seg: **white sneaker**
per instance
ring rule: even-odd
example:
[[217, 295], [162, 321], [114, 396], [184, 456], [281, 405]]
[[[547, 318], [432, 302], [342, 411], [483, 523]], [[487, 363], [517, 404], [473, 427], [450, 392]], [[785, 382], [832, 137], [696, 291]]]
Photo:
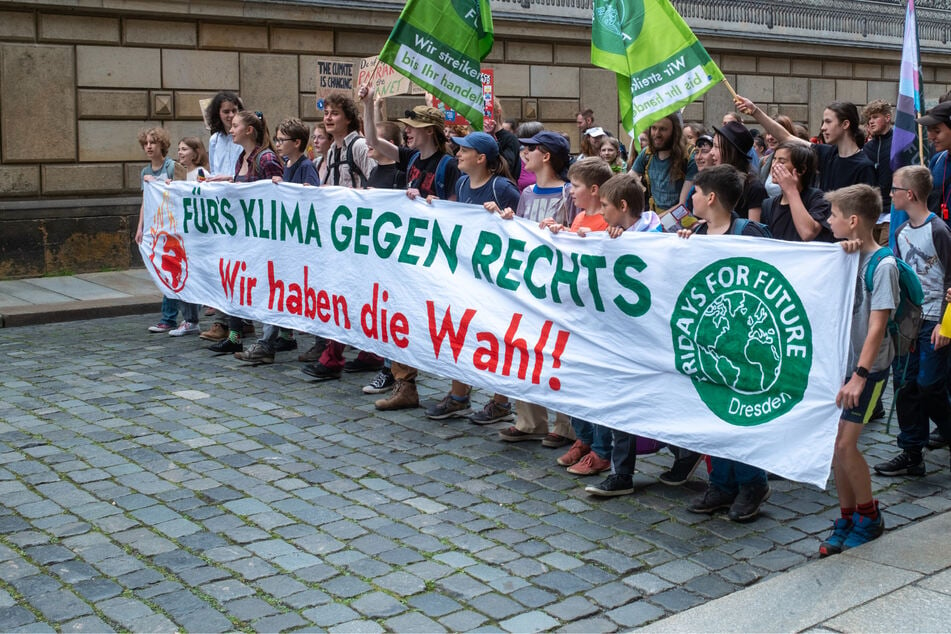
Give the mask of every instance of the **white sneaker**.
[[176, 337], [192, 334], [196, 334], [200, 332], [200, 327], [196, 324], [188, 321], [184, 321], [177, 327], [169, 331], [169, 336]]

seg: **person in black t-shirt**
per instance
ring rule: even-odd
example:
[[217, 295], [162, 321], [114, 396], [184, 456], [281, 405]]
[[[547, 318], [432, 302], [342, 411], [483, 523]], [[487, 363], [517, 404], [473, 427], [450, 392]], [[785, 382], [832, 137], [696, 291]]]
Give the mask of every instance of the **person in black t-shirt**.
[[818, 188], [825, 192], [860, 183], [877, 186], [878, 182], [873, 163], [861, 150], [865, 138], [860, 128], [858, 110], [854, 104], [847, 102], [832, 102], [824, 110], [821, 132], [827, 144], [811, 144], [791, 134], [748, 99], [737, 95], [735, 101], [740, 111], [751, 116], [781, 143], [791, 139], [795, 142], [810, 146], [818, 158]]
[[781, 188], [782, 193], [763, 202], [762, 222], [768, 226], [773, 238], [791, 241], [833, 241], [833, 235], [828, 223], [830, 206], [822, 191], [810, 185], [816, 174], [816, 156], [807, 146], [786, 140], [774, 149], [771, 169], [773, 182]]
[[[376, 161], [377, 165], [371, 173], [368, 180], [368, 187], [383, 189], [406, 189], [406, 172], [399, 169], [399, 165], [395, 161], [384, 156], [377, 151], [373, 145], [368, 145], [369, 156]], [[396, 123], [388, 121], [383, 121], [375, 123], [376, 137], [384, 139], [399, 147], [402, 143], [402, 131]]]

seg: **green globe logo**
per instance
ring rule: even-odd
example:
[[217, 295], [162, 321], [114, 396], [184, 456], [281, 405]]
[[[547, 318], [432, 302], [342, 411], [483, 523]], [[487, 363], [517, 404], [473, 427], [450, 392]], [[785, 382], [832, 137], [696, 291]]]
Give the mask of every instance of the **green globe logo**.
[[801, 301], [791, 285], [774, 266], [748, 258], [729, 258], [712, 263], [693, 276], [680, 294], [670, 321], [677, 369], [683, 374], [690, 377], [702, 400], [719, 418], [730, 424], [748, 426], [765, 423], [784, 414], [802, 400], [807, 385], [812, 358], [811, 327]]

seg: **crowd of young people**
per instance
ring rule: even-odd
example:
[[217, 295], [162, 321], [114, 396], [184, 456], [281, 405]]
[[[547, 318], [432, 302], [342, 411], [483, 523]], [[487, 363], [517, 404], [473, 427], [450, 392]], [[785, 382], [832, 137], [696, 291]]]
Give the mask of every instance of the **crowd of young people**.
[[[327, 98], [322, 122], [312, 131], [296, 118], [282, 121], [272, 139], [263, 113], [246, 111], [237, 94], [219, 93], [212, 102], [208, 118], [212, 132], [207, 154], [199, 138], [182, 138], [178, 148], [179, 165], [167, 157], [170, 141], [163, 128], [147, 129], [139, 139], [150, 165], [142, 170], [143, 184], [153, 178], [247, 182], [264, 179], [301, 184], [404, 189], [409, 198], [452, 200], [482, 206], [503, 220], [518, 216], [538, 223], [539, 231], [587, 233], [603, 231], [613, 238], [627, 232], [662, 231], [661, 216], [683, 204], [698, 222], [679, 237], [732, 234], [793, 241], [841, 241], [844, 249], [861, 253], [848, 368], [836, 403], [843, 408], [832, 465], [842, 513], [819, 550], [823, 557], [874, 539], [884, 531], [884, 518], [872, 494], [869, 468], [857, 447], [862, 427], [875, 416], [890, 368], [894, 368], [900, 455], [873, 468], [883, 475], [923, 475], [922, 449], [951, 437], [951, 409], [948, 398], [948, 338], [940, 333], [939, 321], [951, 296], [951, 232], [948, 228], [951, 181], [947, 169], [951, 135], [951, 100], [946, 97], [921, 119], [933, 154], [928, 167], [907, 167], [891, 172], [891, 108], [881, 100], [865, 107], [863, 128], [855, 104], [834, 101], [824, 110], [820, 142], [805, 140], [788, 117], [770, 117], [748, 98], [736, 97], [737, 110], [764, 128], [760, 145], [738, 113], [728, 113], [710, 135], [700, 124], [685, 124], [676, 113], [651, 124], [643, 150], [626, 171], [616, 139], [593, 125], [593, 112], [578, 113], [583, 156], [571, 158], [569, 139], [532, 121], [512, 131], [495, 119], [483, 131], [449, 137], [443, 111], [418, 105], [395, 123], [383, 120], [372, 89], [363, 87], [355, 100], [338, 93]], [[470, 386], [454, 380], [447, 395], [423, 413], [433, 420], [467, 417], [476, 425], [514, 422], [498, 432], [502, 442], [541, 441], [546, 447], [569, 447], [554, 462], [583, 477], [610, 472], [606, 479], [584, 489], [595, 497], [632, 494], [637, 437], [496, 394], [474, 412]], [[298, 356], [308, 377], [321, 381], [338, 379], [342, 372], [374, 372], [363, 393], [380, 395], [374, 406], [380, 410], [418, 408], [417, 369], [363, 351], [347, 361], [343, 344], [317, 337], [313, 347]], [[756, 467], [714, 456], [709, 459], [709, 486], [688, 510], [708, 514], [724, 509], [734, 521], [754, 520], [770, 493], [768, 473]], [[912, 265], [925, 289], [924, 321], [915, 351], [898, 358], [885, 328], [898, 302], [898, 268], [891, 254], [880, 253], [876, 229], [889, 220], [895, 255]], [[255, 328], [244, 320], [217, 312], [212, 327], [200, 334], [214, 352], [257, 364], [274, 362], [275, 354], [298, 347], [294, 332], [265, 324], [262, 337], [245, 349], [242, 338]], [[198, 306], [170, 299], [163, 302], [161, 321], [148, 330], [178, 336], [198, 333]], [[685, 483], [704, 458], [693, 452], [671, 447], [675, 460], [660, 480], [673, 485]], [[136, 239], [141, 242], [143, 224], [141, 214]], [[929, 439], [928, 420], [938, 427]], [[312, 141], [314, 161], [305, 152]]]

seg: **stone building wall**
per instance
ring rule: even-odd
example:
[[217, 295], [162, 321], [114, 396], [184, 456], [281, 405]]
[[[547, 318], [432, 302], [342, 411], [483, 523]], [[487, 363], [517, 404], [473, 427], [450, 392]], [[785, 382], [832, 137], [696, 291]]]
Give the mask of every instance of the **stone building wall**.
[[[166, 126], [174, 144], [185, 135], [207, 136], [197, 101], [225, 88], [239, 92], [249, 108], [265, 111], [272, 126], [286, 115], [315, 122], [316, 60], [325, 56], [361, 58], [379, 52], [398, 10], [361, 9], [359, 2], [342, 9], [339, 3], [202, 0], [168, 0], [158, 3], [129, 0], [0, 1], [0, 278], [64, 273], [136, 266], [141, 262], [132, 240], [139, 206], [139, 173], [145, 161], [135, 136], [143, 127]], [[737, 91], [816, 130], [823, 104], [838, 98], [861, 104], [878, 97], [896, 99], [900, 41], [891, 49], [827, 45], [812, 47], [795, 42], [711, 34], [700, 36]], [[618, 107], [613, 74], [590, 66], [590, 27], [579, 20], [543, 21], [531, 6], [523, 20], [510, 12], [496, 21], [496, 44], [485, 65], [495, 70], [496, 90], [507, 117], [536, 118], [577, 138], [574, 114], [582, 107], [594, 108], [598, 123], [617, 131]], [[713, 123], [732, 108], [728, 91], [720, 85], [686, 110], [685, 118]], [[926, 93], [931, 99], [951, 88], [951, 59], [931, 53], [924, 56]], [[388, 110], [393, 116], [418, 102], [418, 96], [388, 99]]]

